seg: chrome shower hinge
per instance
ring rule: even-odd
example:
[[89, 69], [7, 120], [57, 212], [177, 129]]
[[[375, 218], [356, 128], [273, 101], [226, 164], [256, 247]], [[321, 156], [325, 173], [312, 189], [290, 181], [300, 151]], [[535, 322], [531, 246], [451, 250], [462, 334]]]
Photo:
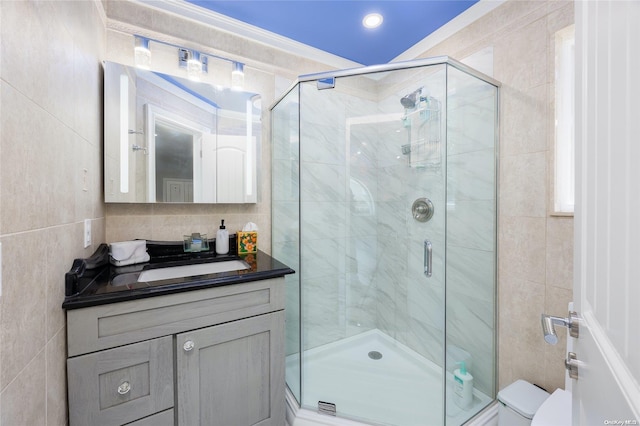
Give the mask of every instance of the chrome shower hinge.
[[323, 414], [334, 416], [336, 416], [336, 405], [333, 403], [321, 401], [318, 401], [318, 413]]

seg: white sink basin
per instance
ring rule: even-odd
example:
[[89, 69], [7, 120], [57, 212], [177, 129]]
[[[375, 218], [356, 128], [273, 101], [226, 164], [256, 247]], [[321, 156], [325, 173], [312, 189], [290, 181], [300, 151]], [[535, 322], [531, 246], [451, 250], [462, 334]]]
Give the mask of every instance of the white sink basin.
[[250, 267], [247, 263], [241, 260], [230, 260], [226, 261], [187, 265], [147, 270], [141, 272], [137, 280], [139, 282], [147, 282], [179, 278], [225, 272], [250, 269]]

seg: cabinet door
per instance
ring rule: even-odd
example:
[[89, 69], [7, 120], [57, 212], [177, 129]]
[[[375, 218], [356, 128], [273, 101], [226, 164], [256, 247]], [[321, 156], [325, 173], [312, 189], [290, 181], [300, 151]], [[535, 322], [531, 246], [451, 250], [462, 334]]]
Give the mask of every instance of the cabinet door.
[[232, 426], [281, 426], [285, 424], [284, 379], [284, 311], [279, 311], [177, 335], [177, 370], [178, 420], [180, 425]]
[[174, 402], [173, 385], [173, 343], [171, 335], [166, 337], [67, 359], [67, 366], [69, 397], [69, 418], [71, 426], [98, 425], [121, 425], [172, 407]]

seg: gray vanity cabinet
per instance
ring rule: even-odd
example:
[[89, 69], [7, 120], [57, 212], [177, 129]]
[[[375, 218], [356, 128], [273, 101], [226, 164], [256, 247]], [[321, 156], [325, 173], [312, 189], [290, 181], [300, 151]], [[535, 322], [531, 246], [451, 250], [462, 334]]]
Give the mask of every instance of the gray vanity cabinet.
[[264, 315], [185, 333], [177, 335], [177, 360], [178, 370], [177, 379], [178, 423], [182, 425], [239, 426], [244, 425], [279, 426], [283, 424], [285, 405], [284, 397], [285, 391], [282, 380], [284, 364], [280, 361], [284, 358], [284, 313], [281, 311]]
[[284, 376], [284, 277], [184, 292], [71, 310], [67, 314], [69, 420], [71, 426], [130, 425], [138, 426], [161, 425], [281, 426], [285, 423]]

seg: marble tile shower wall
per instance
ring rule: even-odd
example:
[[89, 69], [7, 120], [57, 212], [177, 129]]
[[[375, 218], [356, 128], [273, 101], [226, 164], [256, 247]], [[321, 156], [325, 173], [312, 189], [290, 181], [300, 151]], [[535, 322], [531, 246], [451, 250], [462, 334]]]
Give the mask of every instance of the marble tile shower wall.
[[[352, 214], [358, 210], [352, 199], [351, 179], [358, 181], [375, 194], [375, 182], [372, 178], [371, 167], [362, 156], [358, 156], [361, 163], [352, 162], [350, 145], [354, 147], [361, 141], [347, 136], [347, 117], [370, 115], [375, 109], [375, 103], [360, 100], [335, 89], [318, 93], [314, 83], [301, 83], [300, 119], [301, 125], [300, 147], [300, 193], [302, 256], [301, 275], [303, 296], [302, 319], [304, 325], [303, 348], [307, 349], [341, 339], [351, 334], [375, 327], [375, 316], [364, 306], [373, 303], [371, 289], [376, 286], [372, 279], [370, 263], [364, 267], [370, 256], [376, 257], [375, 227], [365, 223], [369, 218]], [[364, 134], [362, 138], [367, 140], [372, 137]]]
[[[438, 126], [443, 137], [444, 113], [436, 127], [428, 129], [422, 118], [412, 121], [411, 127], [405, 128], [400, 118], [395, 122], [378, 125], [384, 129], [377, 145], [378, 162], [378, 221], [377, 225], [378, 243], [382, 253], [379, 266], [378, 327], [386, 333], [437, 364], [442, 365], [444, 321], [444, 254], [445, 194], [444, 189], [446, 165], [442, 158], [445, 152], [444, 141], [440, 138], [437, 151], [425, 159], [435, 165], [428, 167], [411, 166], [410, 161], [422, 145], [417, 136], [436, 141]], [[433, 66], [416, 70], [398, 72], [389, 78], [403, 78], [402, 87], [380, 101], [380, 111], [399, 114], [403, 111], [400, 98], [422, 86], [435, 98], [444, 101], [444, 66]], [[411, 207], [415, 199], [427, 197], [434, 203], [436, 212], [431, 220], [425, 223], [415, 221], [412, 216]], [[430, 278], [424, 277], [424, 239], [429, 239], [433, 245], [433, 263], [435, 272]], [[413, 144], [411, 155], [403, 155], [403, 146], [409, 143]], [[427, 134], [413, 131], [413, 127], [422, 128]]]
[[[348, 188], [346, 213], [347, 245], [347, 260], [348, 264], [346, 298], [347, 319], [347, 335], [353, 335], [374, 328], [379, 328], [378, 298], [381, 280], [380, 269], [383, 253], [377, 239], [377, 202], [379, 191], [377, 176], [377, 142], [381, 137], [380, 130], [374, 125], [366, 123], [356, 123], [349, 117], [345, 131], [347, 142], [345, 148], [347, 158]], [[350, 117], [372, 114], [373, 103], [367, 100], [362, 100], [363, 108], [350, 110]]]
[[[480, 372], [477, 386], [488, 393], [492, 392], [494, 372], [494, 300], [495, 186], [494, 150], [495, 98], [492, 90], [458, 87], [457, 96], [450, 96], [446, 120], [443, 110], [439, 127], [429, 129], [431, 141], [437, 139], [440, 131], [440, 155], [429, 159], [434, 165], [426, 167], [410, 167], [410, 156], [401, 155], [403, 145], [407, 144], [409, 129], [404, 128], [399, 117], [401, 95], [423, 86], [445, 106], [445, 76], [443, 67], [432, 67], [420, 73], [413, 72], [401, 86], [405, 88], [377, 102], [377, 115], [389, 119], [353, 127], [349, 133], [352, 140], [367, 140], [371, 155], [370, 182], [374, 182], [375, 223], [366, 223], [366, 229], [375, 226], [375, 238], [366, 249], [376, 257], [369, 274], [376, 286], [368, 290], [375, 300], [375, 306], [365, 306], [371, 324], [439, 365], [444, 365], [445, 293], [458, 302], [447, 304], [447, 345], [462, 349], [470, 353]], [[431, 199], [436, 207], [436, 215], [427, 223], [416, 222], [411, 215], [410, 208], [414, 200], [422, 196]], [[434, 245], [434, 275], [427, 279], [423, 273], [423, 241], [428, 238]], [[368, 265], [363, 261], [372, 257], [355, 258], [358, 269]], [[357, 280], [351, 280], [348, 291], [355, 292]], [[351, 161], [351, 170], [360, 169]], [[360, 160], [365, 151], [354, 157]], [[456, 367], [447, 364], [449, 371]], [[448, 226], [445, 233], [445, 215]], [[447, 252], [447, 265], [443, 264]]]
[[[104, 238], [104, 212], [101, 185], [102, 74], [100, 61], [105, 49], [105, 21], [101, 1], [1, 1], [0, 6], [0, 38], [2, 42], [0, 62], [0, 180], [0, 241], [2, 245], [2, 295], [0, 305], [0, 425], [67, 425], [65, 313], [61, 308], [64, 297], [64, 275], [75, 257], [89, 257]], [[91, 219], [93, 245], [83, 249], [83, 219]]]

